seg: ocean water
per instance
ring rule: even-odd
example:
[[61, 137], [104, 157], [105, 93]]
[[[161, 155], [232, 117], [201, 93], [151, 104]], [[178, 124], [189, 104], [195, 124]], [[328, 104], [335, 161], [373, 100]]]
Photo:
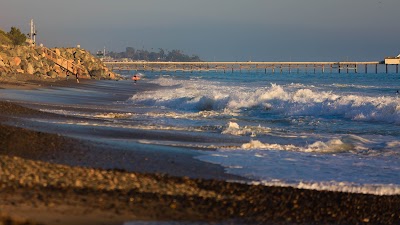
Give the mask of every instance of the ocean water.
[[[252, 184], [275, 186], [288, 186], [301, 188], [385, 195], [400, 194], [400, 97], [395, 92], [400, 89], [400, 74], [392, 73], [367, 74], [363, 73], [338, 74], [320, 73], [287, 73], [264, 74], [264, 71], [242, 72], [236, 71], [232, 73], [214, 72], [143, 72], [136, 88], [144, 83], [152, 84], [154, 88], [138, 92], [116, 101], [95, 89], [78, 89], [73, 92], [67, 88], [54, 88], [40, 91], [44, 94], [29, 101], [40, 102], [38, 108], [43, 111], [66, 115], [72, 115], [86, 119], [81, 121], [39, 121], [65, 126], [93, 127], [119, 131], [134, 129], [138, 131], [161, 131], [172, 136], [178, 134], [176, 138], [149, 138], [121, 137], [121, 140], [150, 147], [159, 146], [183, 149], [189, 151], [201, 151], [202, 155], [195, 157], [199, 160], [223, 166], [228, 173], [248, 178]], [[31, 92], [1, 90], [2, 98], [28, 101]], [[116, 90], [122, 85], [135, 87], [132, 81], [103, 81], [95, 84], [109, 90]], [[81, 96], [97, 98], [89, 104]], [[61, 104], [57, 96], [65, 96]], [[130, 77], [134, 71], [125, 76]]]
[[146, 116], [151, 117], [151, 121], [158, 121], [153, 125], [173, 130], [183, 130], [195, 133], [204, 133], [210, 136], [209, 143], [193, 143], [188, 140], [177, 143], [156, 143], [161, 144], [216, 149], [198, 157], [199, 160], [222, 165], [228, 173], [242, 176], [251, 179], [254, 184], [289, 186], [312, 189], [379, 194], [400, 194], [400, 97], [395, 92], [400, 89], [400, 74], [318, 74], [266, 74], [262, 72], [228, 73], [213, 73], [150, 73], [145, 75], [148, 81], [166, 88], [137, 93], [124, 103], [146, 108]]

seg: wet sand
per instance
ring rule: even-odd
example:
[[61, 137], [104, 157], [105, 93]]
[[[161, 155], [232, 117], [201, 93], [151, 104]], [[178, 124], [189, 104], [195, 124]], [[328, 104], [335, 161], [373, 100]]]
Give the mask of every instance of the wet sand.
[[[30, 117], [36, 118], [61, 116], [39, 111], [8, 102], [0, 102], [0, 218], [13, 224], [122, 224], [127, 221], [180, 221], [182, 225], [191, 222], [201, 222], [219, 224], [400, 224], [400, 196], [382, 196], [296, 189], [279, 187], [268, 187], [235, 182], [226, 181], [242, 179], [225, 173], [222, 167], [192, 159], [196, 153], [155, 155], [145, 151], [127, 151], [111, 146], [65, 136], [53, 132], [49, 133], [25, 129], [22, 124], [18, 125], [19, 118]], [[120, 97], [125, 94], [125, 90], [120, 90], [114, 98]], [[50, 84], [72, 86], [72, 82]], [[17, 124], [12, 126], [5, 124]]]
[[[76, 84], [76, 79], [58, 79], [52, 78], [44, 79], [28, 74], [16, 74], [13, 80], [11, 77], [0, 77], [0, 89], [4, 89], [8, 88], [13, 89], [23, 89], [23, 90], [43, 88], [44, 87], [51, 87], [52, 85], [61, 87], [62, 86], [70, 86], [74, 84]], [[93, 80], [82, 79], [79, 81], [88, 82], [93, 82]]]

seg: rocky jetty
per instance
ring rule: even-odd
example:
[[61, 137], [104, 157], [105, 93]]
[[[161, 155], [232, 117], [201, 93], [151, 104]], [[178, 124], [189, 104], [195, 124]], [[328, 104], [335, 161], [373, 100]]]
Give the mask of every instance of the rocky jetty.
[[120, 79], [121, 77], [113, 72], [108, 70], [108, 69], [100, 59], [95, 57], [89, 52], [83, 49], [79, 48], [55, 48], [54, 51], [59, 55], [69, 60], [73, 60], [74, 63], [83, 67], [85, 69], [82, 73], [83, 76], [94, 79]]
[[[0, 45], [0, 80], [16, 80], [17, 75], [24, 74], [29, 79], [37, 80], [38, 79], [61, 79], [66, 78], [67, 74], [65, 70], [62, 67], [46, 57], [45, 48], [37, 46], [21, 45], [22, 46], [4, 45]], [[80, 48], [56, 48], [52, 49], [56, 55], [64, 58], [70, 62], [73, 62], [82, 68], [80, 78], [95, 79], [121, 79], [121, 77], [108, 69], [101, 60], [95, 57], [89, 52]]]

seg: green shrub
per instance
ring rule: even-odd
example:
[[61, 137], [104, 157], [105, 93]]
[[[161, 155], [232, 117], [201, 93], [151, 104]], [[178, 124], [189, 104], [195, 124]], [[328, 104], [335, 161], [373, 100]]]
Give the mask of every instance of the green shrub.
[[11, 27], [10, 33], [9, 31], [7, 34], [7, 35], [10, 39], [14, 45], [19, 45], [23, 44], [26, 40], [27, 39], [26, 35], [22, 33], [19, 29], [15, 27]]
[[4, 44], [7, 45], [12, 44], [12, 43], [7, 34], [2, 30], [0, 30], [0, 44]]

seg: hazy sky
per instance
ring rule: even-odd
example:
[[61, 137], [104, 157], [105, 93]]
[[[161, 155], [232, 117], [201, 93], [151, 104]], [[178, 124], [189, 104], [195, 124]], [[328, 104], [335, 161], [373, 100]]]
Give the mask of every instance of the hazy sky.
[[7, 31], [13, 26], [19, 27], [24, 33], [29, 33], [29, 22], [31, 18], [35, 20], [38, 32], [37, 41], [50, 47], [73, 46], [78, 45], [93, 52], [104, 48], [114, 51], [124, 51], [126, 47], [143, 48], [148, 50], [162, 48], [169, 50], [179, 49], [188, 54], [196, 54], [206, 60], [247, 60], [258, 61], [333, 60], [380, 60], [387, 56], [400, 54], [400, 0], [64, 0], [0, 0], [0, 28]]

